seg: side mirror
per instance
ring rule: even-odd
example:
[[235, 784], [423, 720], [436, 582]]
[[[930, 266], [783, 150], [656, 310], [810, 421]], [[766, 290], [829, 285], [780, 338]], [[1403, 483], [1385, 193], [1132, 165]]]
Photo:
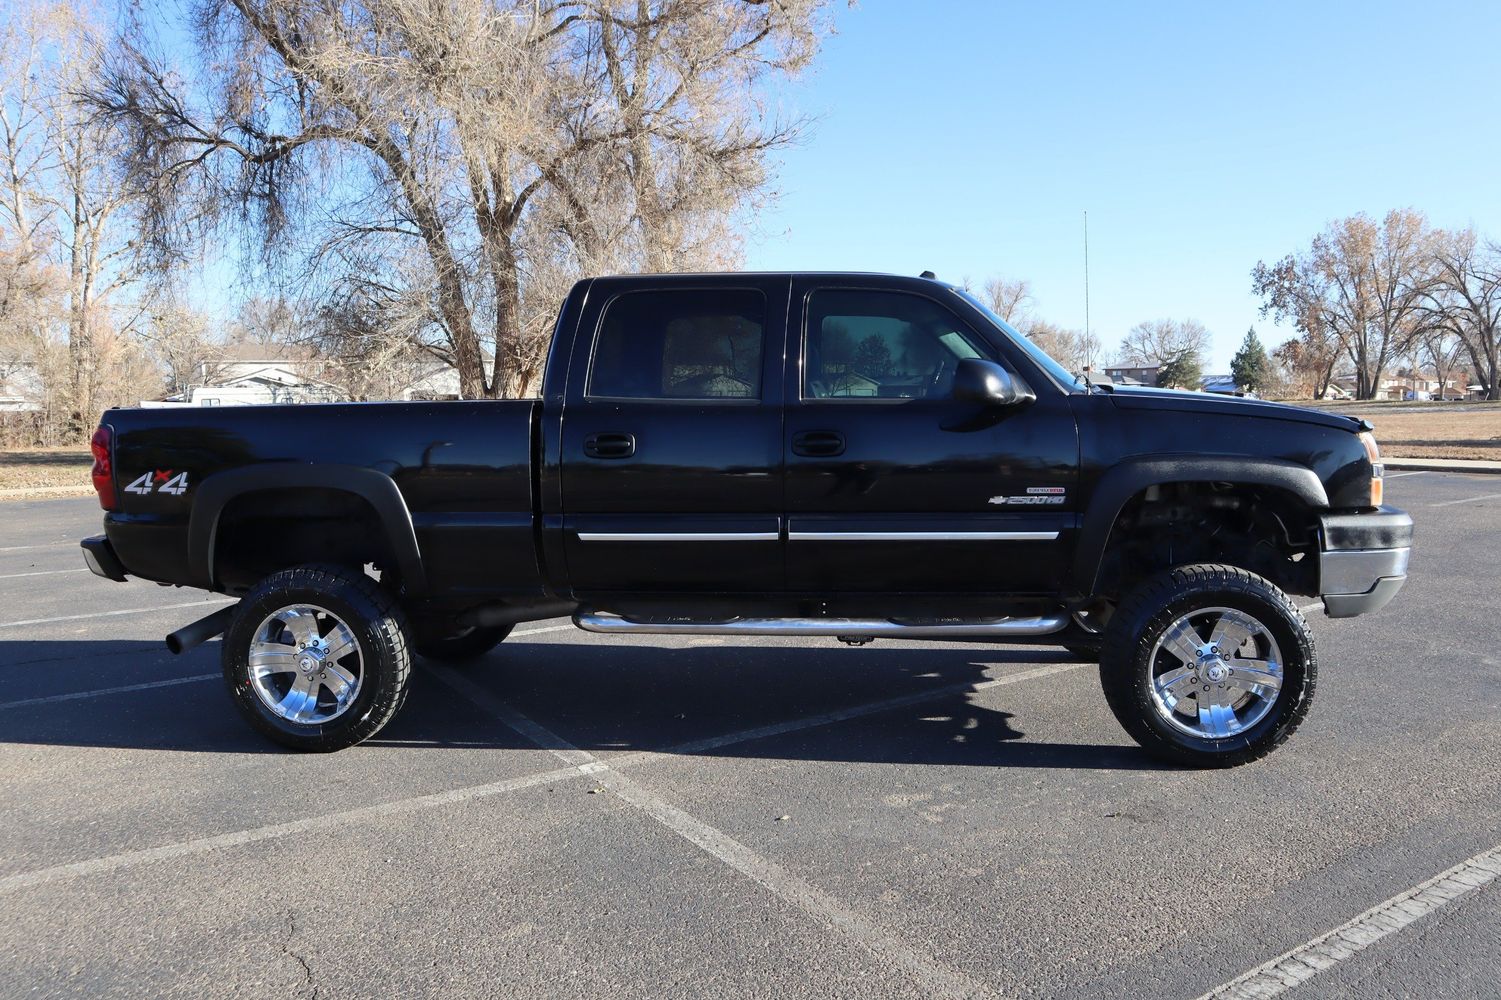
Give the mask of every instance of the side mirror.
[[981, 359], [962, 359], [957, 365], [954, 377], [952, 395], [957, 400], [993, 407], [1013, 407], [1035, 401], [1036, 395], [1023, 380], [995, 362]]

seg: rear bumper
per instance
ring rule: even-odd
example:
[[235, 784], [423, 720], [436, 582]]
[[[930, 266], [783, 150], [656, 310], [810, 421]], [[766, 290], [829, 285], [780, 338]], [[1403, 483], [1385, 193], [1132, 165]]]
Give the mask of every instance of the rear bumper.
[[1328, 617], [1346, 618], [1380, 610], [1393, 599], [1405, 583], [1411, 548], [1413, 525], [1410, 515], [1394, 508], [1384, 507], [1366, 513], [1331, 515], [1321, 518], [1320, 592]]
[[127, 578], [125, 571], [110, 542], [106, 536], [100, 535], [84, 539], [80, 542], [86, 564], [95, 575], [117, 582], [125, 582]]

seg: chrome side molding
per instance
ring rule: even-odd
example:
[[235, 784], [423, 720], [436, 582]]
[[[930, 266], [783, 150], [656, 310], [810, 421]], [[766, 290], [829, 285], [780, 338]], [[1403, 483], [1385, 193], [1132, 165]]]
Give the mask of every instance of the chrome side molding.
[[888, 638], [981, 638], [993, 636], [1045, 635], [1064, 630], [1069, 620], [1067, 614], [945, 623], [905, 624], [888, 619], [821, 618], [740, 618], [723, 621], [636, 621], [614, 613], [595, 610], [582, 610], [573, 616], [574, 625], [584, 630], [597, 633], [762, 635]]

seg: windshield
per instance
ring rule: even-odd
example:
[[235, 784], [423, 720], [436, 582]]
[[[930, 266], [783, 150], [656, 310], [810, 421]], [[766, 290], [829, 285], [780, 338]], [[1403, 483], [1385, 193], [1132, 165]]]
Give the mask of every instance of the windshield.
[[1082, 385], [1081, 381], [1024, 335], [1008, 324], [967, 290], [959, 289], [959, 293], [964, 299], [982, 312], [999, 328], [1013, 339], [1038, 365], [1044, 369], [1061, 385], [1066, 387]]

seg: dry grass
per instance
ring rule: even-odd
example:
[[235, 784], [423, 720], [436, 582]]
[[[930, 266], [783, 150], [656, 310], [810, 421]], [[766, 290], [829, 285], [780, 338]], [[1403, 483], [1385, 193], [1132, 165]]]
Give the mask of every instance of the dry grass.
[[1466, 404], [1440, 407], [1426, 412], [1418, 407], [1341, 407], [1338, 412], [1368, 419], [1375, 425], [1375, 434], [1384, 456], [1398, 458], [1433, 458], [1501, 460], [1501, 408]]
[[75, 449], [51, 449], [47, 450], [16, 450], [0, 451], [0, 490], [34, 489], [60, 487], [77, 487], [80, 493], [90, 492], [91, 487], [89, 472], [93, 460], [88, 452]]

